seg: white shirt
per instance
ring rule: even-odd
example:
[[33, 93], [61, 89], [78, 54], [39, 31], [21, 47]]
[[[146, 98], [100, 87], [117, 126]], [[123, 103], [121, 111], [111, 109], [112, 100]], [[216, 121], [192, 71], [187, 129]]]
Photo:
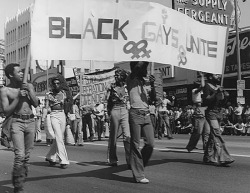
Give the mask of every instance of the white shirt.
[[197, 93], [194, 93], [199, 89], [197, 88], [196, 88], [192, 90], [192, 99], [193, 103], [201, 103], [202, 101], [202, 96], [201, 98], [202, 91], [201, 91]]
[[99, 113], [95, 115], [102, 116], [104, 116], [104, 104], [100, 103], [102, 104], [99, 104], [99, 105], [95, 107], [95, 111], [98, 111]]
[[239, 107], [236, 107], [234, 111], [236, 115], [241, 115], [243, 110], [243, 107], [241, 106], [237, 106]]

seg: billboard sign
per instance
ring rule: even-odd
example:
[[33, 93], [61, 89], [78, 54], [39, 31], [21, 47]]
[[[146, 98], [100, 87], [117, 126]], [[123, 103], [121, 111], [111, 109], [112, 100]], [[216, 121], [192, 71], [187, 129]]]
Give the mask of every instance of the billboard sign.
[[[228, 42], [227, 46], [226, 55], [225, 74], [236, 73], [237, 73], [238, 66], [237, 65], [237, 54], [236, 37], [235, 33], [231, 33], [228, 38]], [[241, 70], [242, 72], [250, 70], [250, 29], [243, 31], [240, 32], [239, 36], [240, 44], [239, 42], [240, 50], [241, 66]]]
[[203, 23], [214, 25], [230, 26], [233, 25], [233, 20], [231, 19], [234, 8], [234, 4], [233, 0], [174, 0], [174, 9], [185, 14], [194, 19]]

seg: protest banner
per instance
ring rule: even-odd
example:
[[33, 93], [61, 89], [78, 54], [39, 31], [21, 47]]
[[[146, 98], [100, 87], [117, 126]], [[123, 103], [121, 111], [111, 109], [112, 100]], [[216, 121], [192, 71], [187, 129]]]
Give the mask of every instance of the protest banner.
[[115, 80], [114, 77], [115, 73], [115, 69], [109, 69], [111, 70], [100, 71], [100, 72], [87, 75], [82, 73], [81, 76], [82, 77], [81, 79], [80, 96], [80, 100], [81, 106], [87, 106], [94, 105], [100, 102], [103, 102], [105, 98], [105, 96], [107, 92], [107, 88], [112, 82], [113, 84]]
[[74, 2], [67, 0], [36, 0], [33, 11], [31, 26], [31, 34], [32, 58], [37, 59], [84, 60], [109, 61], [147, 61], [168, 64], [194, 70], [219, 74], [221, 74], [224, 63], [225, 49], [228, 31], [227, 27], [212, 25], [206, 25], [194, 20], [186, 15], [157, 3], [137, 1], [119, 1], [119, 3], [109, 0], [74, 0]]

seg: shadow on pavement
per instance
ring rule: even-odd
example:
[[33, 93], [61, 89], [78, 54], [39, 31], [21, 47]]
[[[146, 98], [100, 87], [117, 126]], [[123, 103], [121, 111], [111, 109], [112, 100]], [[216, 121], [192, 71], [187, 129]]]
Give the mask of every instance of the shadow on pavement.
[[14, 189], [15, 188], [11, 188], [6, 186], [4, 186], [8, 184], [8, 185], [12, 183], [10, 180], [8, 181], [4, 181], [5, 183], [5, 185], [2, 185], [1, 181], [0, 184], [0, 192], [3, 193], [12, 193]]
[[[85, 162], [77, 163], [77, 165], [84, 166], [93, 165], [106, 166], [108, 167], [103, 168], [84, 172], [69, 174], [58, 175], [58, 174], [54, 175], [37, 177], [29, 177], [25, 180], [30, 182], [35, 181], [53, 179], [67, 178], [74, 177], [72, 178], [79, 177], [92, 177], [107, 180], [118, 181], [128, 183], [133, 183], [134, 181], [131, 170], [128, 170], [127, 164], [123, 164], [115, 167], [107, 166], [106, 162], [94, 161], [92, 162]], [[191, 159], [163, 159], [159, 160], [151, 160], [148, 165], [149, 166], [159, 165], [168, 163], [173, 162], [196, 164], [202, 164], [202, 162], [193, 160]], [[9, 192], [13, 191], [13, 189], [5, 186], [11, 184], [11, 180], [6, 180], [4, 181], [0, 181], [0, 192], [3, 193], [10, 191]], [[29, 165], [50, 167], [47, 162], [43, 161], [45, 162], [31, 162]], [[131, 177], [121, 176], [116, 173], [125, 172], [123, 171], [127, 171], [131, 172]], [[58, 163], [55, 167], [55, 168], [61, 170], [59, 169], [60, 165]], [[67, 171], [67, 168], [66, 170], [63, 171]]]

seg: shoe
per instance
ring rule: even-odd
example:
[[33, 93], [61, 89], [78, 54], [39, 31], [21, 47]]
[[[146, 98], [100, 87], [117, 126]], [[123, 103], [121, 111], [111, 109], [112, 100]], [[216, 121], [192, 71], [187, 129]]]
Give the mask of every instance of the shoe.
[[78, 146], [85, 146], [82, 144], [78, 144]]
[[39, 143], [43, 141], [40, 139], [39, 140], [35, 141]]
[[46, 158], [45, 161], [49, 162], [50, 167], [51, 166], [55, 166], [56, 164], [56, 162], [54, 162]]
[[146, 184], [150, 183], [149, 182], [149, 180], [148, 179], [144, 177], [144, 178], [139, 181], [137, 181], [137, 183]]
[[14, 193], [24, 193], [24, 189], [23, 188], [19, 188], [15, 187], [14, 189]]
[[119, 165], [115, 162], [113, 163], [108, 163], [108, 165], [113, 167], [117, 167]]
[[167, 137], [169, 140], [174, 139], [174, 137]]
[[234, 160], [230, 161], [221, 162], [217, 165], [219, 166], [226, 167], [230, 164], [234, 162]]
[[204, 161], [202, 162], [206, 165], [209, 165], [218, 166], [218, 163], [209, 161]]
[[160, 140], [163, 138], [160, 136], [157, 138]]
[[60, 166], [62, 169], [66, 169], [68, 166], [68, 164], [60, 164]]

